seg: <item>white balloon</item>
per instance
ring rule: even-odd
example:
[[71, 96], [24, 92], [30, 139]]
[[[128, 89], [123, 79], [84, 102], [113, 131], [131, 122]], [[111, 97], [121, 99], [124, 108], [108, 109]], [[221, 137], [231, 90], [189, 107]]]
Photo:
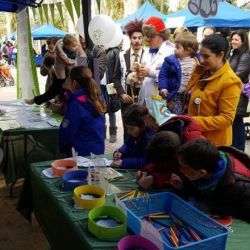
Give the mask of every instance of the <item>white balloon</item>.
[[111, 41], [106, 44], [106, 47], [111, 48], [117, 47], [120, 43], [121, 45], [121, 43], [123, 39], [123, 33], [119, 25], [115, 24], [116, 25], [116, 29], [113, 37]]
[[76, 26], [77, 29], [79, 33], [82, 37], [85, 37], [84, 31], [83, 16], [84, 15], [81, 15], [78, 20]]
[[109, 16], [105, 15], [101, 14], [103, 15], [98, 15], [91, 19], [88, 29], [89, 35], [92, 41], [95, 45], [105, 45], [111, 41], [114, 36], [115, 30], [116, 32], [116, 27], [115, 23]]

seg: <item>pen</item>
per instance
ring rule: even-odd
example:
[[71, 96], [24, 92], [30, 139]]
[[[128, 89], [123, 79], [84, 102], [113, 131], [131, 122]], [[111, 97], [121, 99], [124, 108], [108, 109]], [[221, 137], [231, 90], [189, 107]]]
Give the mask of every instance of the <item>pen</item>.
[[193, 229], [189, 228], [189, 231], [192, 237], [197, 241], [201, 240], [201, 238], [199, 236]]
[[132, 195], [135, 191], [134, 190], [130, 192], [125, 194], [125, 195], [122, 196], [118, 198], [121, 200], [122, 200], [126, 198], [127, 198]]
[[149, 215], [149, 218], [152, 219], [166, 219], [171, 217], [168, 215]]
[[169, 229], [170, 237], [172, 240], [175, 246], [178, 247], [179, 240], [174, 231], [171, 226]]

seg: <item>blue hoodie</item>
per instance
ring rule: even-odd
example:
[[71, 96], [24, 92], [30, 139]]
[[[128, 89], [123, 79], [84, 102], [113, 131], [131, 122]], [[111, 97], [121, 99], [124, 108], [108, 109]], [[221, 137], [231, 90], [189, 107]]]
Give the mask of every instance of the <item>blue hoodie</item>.
[[104, 116], [96, 113], [92, 105], [89, 101], [85, 89], [80, 89], [71, 94], [69, 98], [67, 109], [64, 116], [63, 120], [60, 126], [59, 136], [59, 140], [60, 152], [68, 154], [66, 155], [71, 156], [71, 149], [73, 146], [80, 156], [89, 156], [91, 152], [95, 154], [103, 154], [105, 149], [104, 140], [104, 131], [105, 125]]
[[122, 155], [122, 163], [121, 168], [124, 169], [141, 169], [146, 163], [147, 162], [146, 157], [146, 148], [150, 140], [155, 133], [155, 131], [151, 129], [149, 129], [149, 130], [144, 133], [146, 134], [141, 135], [140, 138], [136, 139], [134, 137], [130, 136], [128, 138], [125, 142], [118, 150]]
[[180, 86], [181, 80], [181, 66], [179, 60], [176, 56], [177, 55], [170, 55], [164, 59], [164, 63], [162, 65], [158, 78], [159, 90], [166, 89], [167, 89], [169, 93], [166, 100], [170, 101], [176, 94]]

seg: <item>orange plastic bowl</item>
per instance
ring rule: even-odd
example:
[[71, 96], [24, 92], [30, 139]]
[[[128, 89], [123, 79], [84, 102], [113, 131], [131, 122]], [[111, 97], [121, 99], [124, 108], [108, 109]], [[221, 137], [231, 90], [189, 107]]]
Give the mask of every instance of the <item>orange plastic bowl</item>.
[[77, 170], [77, 162], [73, 160], [68, 160], [65, 159], [61, 160], [57, 160], [53, 161], [51, 165], [52, 169], [52, 174], [56, 176], [62, 176], [66, 173], [76, 170]]

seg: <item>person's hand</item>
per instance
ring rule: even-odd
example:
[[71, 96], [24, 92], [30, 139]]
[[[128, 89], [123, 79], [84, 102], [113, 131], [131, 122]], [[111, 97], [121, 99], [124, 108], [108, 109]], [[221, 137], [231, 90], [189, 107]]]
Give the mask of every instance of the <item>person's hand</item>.
[[137, 72], [132, 72], [127, 75], [126, 84], [131, 85], [133, 85], [140, 80], [138, 78]]
[[183, 187], [183, 182], [181, 178], [182, 177], [180, 177], [177, 175], [173, 173], [171, 176], [170, 181], [170, 185], [171, 185], [177, 189], [182, 189]]
[[169, 94], [167, 89], [163, 89], [160, 91], [160, 95], [165, 99], [168, 95]]
[[121, 95], [122, 101], [123, 102], [127, 104], [133, 103], [133, 101], [132, 97], [124, 93], [124, 94]]
[[122, 152], [121, 154], [117, 149], [113, 154], [113, 160], [116, 161], [120, 160], [122, 156]]
[[171, 112], [173, 110], [175, 103], [174, 101], [170, 101], [167, 103], [167, 107]]
[[142, 172], [140, 179], [138, 181], [139, 186], [143, 188], [143, 189], [147, 189], [151, 187], [153, 183], [153, 176], [151, 175], [147, 175], [147, 173], [146, 172]]
[[143, 172], [141, 171], [137, 171], [136, 176], [136, 180], [138, 181], [142, 178]]
[[122, 163], [122, 160], [113, 160], [112, 164], [111, 162], [111, 167], [117, 168], [121, 167]]
[[149, 74], [149, 69], [144, 65], [140, 65], [139, 69], [138, 70], [138, 77], [140, 78], [147, 77]]

